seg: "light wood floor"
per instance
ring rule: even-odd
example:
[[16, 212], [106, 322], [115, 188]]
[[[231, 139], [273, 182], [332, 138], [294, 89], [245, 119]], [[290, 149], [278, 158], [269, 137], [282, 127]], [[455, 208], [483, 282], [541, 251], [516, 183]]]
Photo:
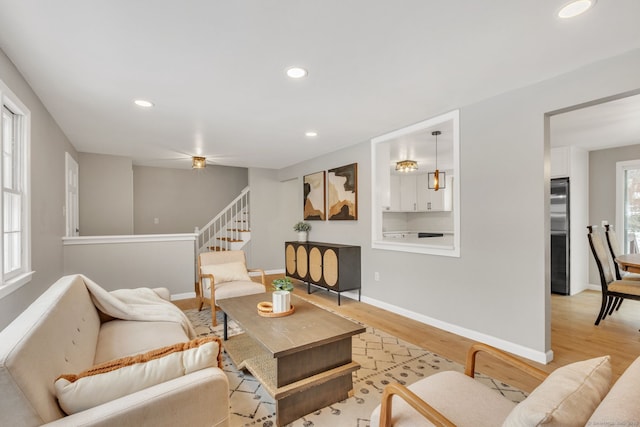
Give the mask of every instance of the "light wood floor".
[[[548, 365], [529, 362], [548, 372], [572, 362], [608, 354], [612, 357], [614, 380], [618, 378], [630, 363], [640, 355], [640, 302], [627, 300], [622, 305], [618, 312], [602, 321], [598, 327], [593, 324], [600, 306], [600, 292], [586, 291], [572, 297], [552, 295], [552, 349], [554, 353], [554, 360]], [[307, 295], [305, 284], [297, 284], [294, 293], [313, 302], [377, 328], [464, 365], [467, 350], [473, 341], [468, 339], [424, 324], [370, 305], [343, 297], [341, 306], [337, 306], [337, 295], [312, 286], [312, 294]], [[477, 370], [526, 391], [530, 391], [537, 386], [538, 382], [517, 371], [509, 369], [486, 356], [480, 356], [477, 365]], [[182, 300], [175, 303], [183, 309], [198, 306], [195, 300]], [[281, 275], [267, 276], [267, 284]]]

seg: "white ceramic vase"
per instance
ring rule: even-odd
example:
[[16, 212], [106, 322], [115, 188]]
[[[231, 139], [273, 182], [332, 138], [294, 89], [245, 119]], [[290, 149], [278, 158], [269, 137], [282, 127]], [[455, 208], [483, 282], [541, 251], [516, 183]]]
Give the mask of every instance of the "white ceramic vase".
[[301, 242], [306, 242], [307, 240], [308, 232], [306, 231], [298, 231], [298, 241]]
[[272, 301], [273, 313], [282, 313], [290, 310], [290, 292], [288, 291], [279, 290], [272, 293]]

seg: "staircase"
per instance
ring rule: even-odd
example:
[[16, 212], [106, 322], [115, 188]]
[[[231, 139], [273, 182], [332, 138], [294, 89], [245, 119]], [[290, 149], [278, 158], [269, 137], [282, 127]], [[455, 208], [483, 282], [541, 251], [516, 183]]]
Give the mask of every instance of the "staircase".
[[196, 228], [194, 233], [198, 234], [197, 243], [198, 254], [207, 251], [241, 250], [251, 239], [249, 216], [249, 187], [246, 187], [236, 198], [205, 226], [201, 229]]

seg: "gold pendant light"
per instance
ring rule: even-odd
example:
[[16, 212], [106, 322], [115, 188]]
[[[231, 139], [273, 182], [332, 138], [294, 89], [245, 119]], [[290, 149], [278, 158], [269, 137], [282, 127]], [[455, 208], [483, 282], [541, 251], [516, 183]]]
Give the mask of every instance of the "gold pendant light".
[[435, 167], [435, 172], [428, 173], [428, 188], [437, 191], [440, 189], [444, 189], [446, 185], [446, 173], [438, 171], [437, 160], [438, 149], [437, 146], [437, 138], [441, 133], [441, 131], [433, 131], [431, 135], [434, 135], [436, 139], [436, 144]]

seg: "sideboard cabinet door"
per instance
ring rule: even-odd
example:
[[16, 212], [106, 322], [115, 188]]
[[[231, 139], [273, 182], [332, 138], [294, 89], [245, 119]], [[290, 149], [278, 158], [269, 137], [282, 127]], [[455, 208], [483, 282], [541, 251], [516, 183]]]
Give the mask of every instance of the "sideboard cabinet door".
[[305, 281], [307, 280], [308, 270], [308, 262], [307, 247], [304, 242], [285, 242], [285, 257], [286, 275], [290, 277]]

